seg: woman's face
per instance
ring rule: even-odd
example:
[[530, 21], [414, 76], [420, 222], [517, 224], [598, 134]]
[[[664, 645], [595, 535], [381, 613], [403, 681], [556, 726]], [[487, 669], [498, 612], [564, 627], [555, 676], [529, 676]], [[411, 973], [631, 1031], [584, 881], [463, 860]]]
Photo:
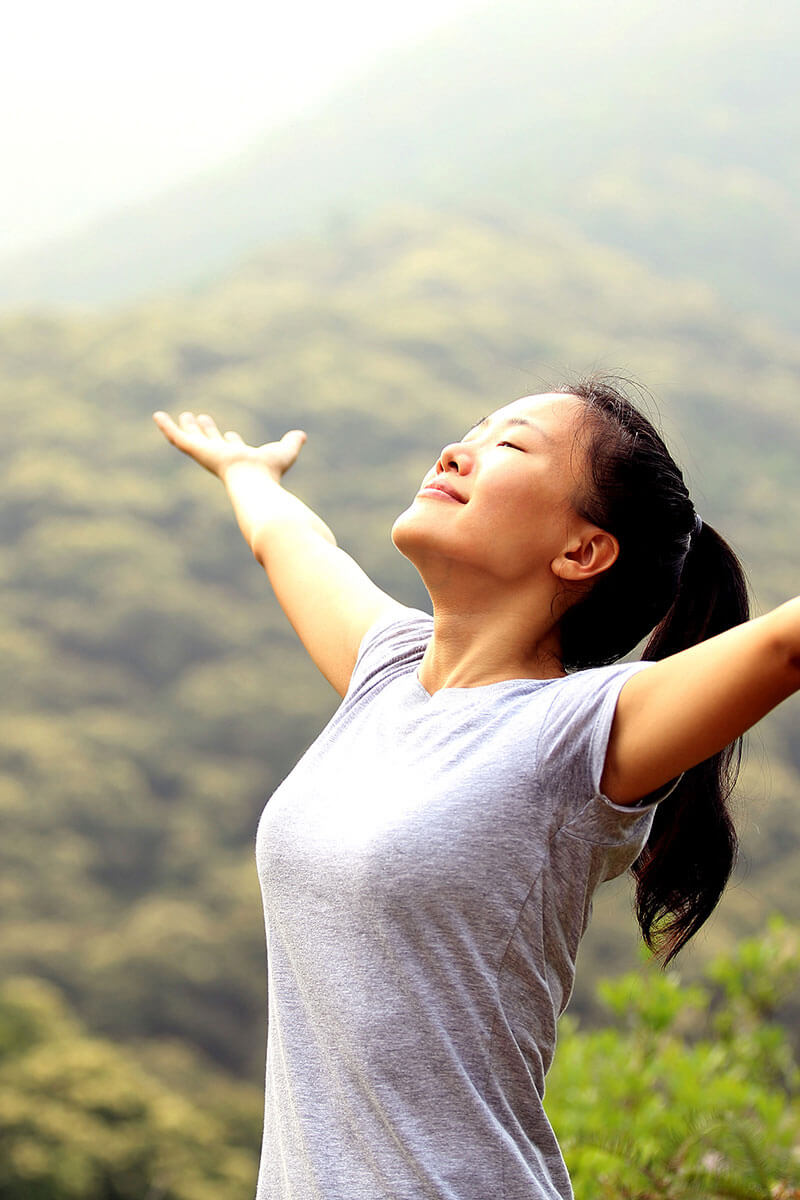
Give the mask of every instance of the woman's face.
[[445, 447], [438, 461], [426, 475], [412, 504], [396, 521], [391, 535], [397, 548], [417, 566], [425, 578], [426, 570], [459, 564], [510, 584], [550, 571], [550, 565], [573, 533], [587, 523], [574, 511], [572, 499], [581, 486], [584, 454], [576, 452], [576, 434], [586, 405], [572, 395], [556, 393], [524, 397], [494, 412], [467, 432], [461, 440]]

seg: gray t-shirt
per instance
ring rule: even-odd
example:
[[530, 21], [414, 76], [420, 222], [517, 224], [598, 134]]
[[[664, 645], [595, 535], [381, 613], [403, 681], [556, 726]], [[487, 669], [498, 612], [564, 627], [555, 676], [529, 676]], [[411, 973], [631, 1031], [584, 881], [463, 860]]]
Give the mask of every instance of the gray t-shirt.
[[433, 627], [430, 616], [398, 605], [366, 634], [347, 694], [331, 722], [268, 802], [258, 827], [257, 860], [265, 911], [269, 980], [265, 1126], [257, 1200], [563, 1200], [573, 1196], [564, 1162], [542, 1105], [544, 1079], [555, 1049], [557, 1019], [569, 1000], [579, 942], [590, 916], [592, 892], [601, 881], [620, 875], [637, 857], [649, 833], [654, 805], [617, 807], [598, 792], [616, 701], [623, 682], [647, 663], [614, 665], [550, 680], [516, 680], [427, 694], [416, 673]]

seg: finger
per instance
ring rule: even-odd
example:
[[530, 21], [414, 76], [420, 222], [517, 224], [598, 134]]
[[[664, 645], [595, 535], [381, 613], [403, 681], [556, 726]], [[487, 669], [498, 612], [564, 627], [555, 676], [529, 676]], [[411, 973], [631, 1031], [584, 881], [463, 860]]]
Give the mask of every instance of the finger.
[[227, 441], [239, 444], [244, 444], [244, 440], [237, 432], [229, 430], [224, 433], [224, 439]]
[[153, 419], [157, 426], [160, 430], [170, 442], [177, 445], [185, 440], [182, 432], [176, 424], [168, 414], [162, 411], [153, 412]]
[[153, 412], [152, 417], [157, 426], [163, 431], [174, 425], [174, 423], [168, 414], [163, 411], [160, 410]]
[[169, 415], [163, 412], [158, 412], [153, 414], [156, 423], [169, 442], [182, 452], [192, 457], [196, 457], [198, 450], [197, 429], [193, 437], [191, 431], [184, 431], [173, 421]]
[[294, 449], [297, 453], [308, 438], [304, 430], [290, 430], [282, 436], [281, 442]]
[[280, 444], [284, 449], [286, 456], [285, 460], [287, 468], [294, 463], [306, 439], [306, 435], [304, 431], [300, 430], [290, 430], [280, 440]]
[[186, 432], [198, 432], [197, 420], [194, 414], [188, 411], [184, 411], [178, 415], [178, 425]]
[[207, 414], [199, 414], [196, 419], [198, 425], [207, 436], [216, 437], [221, 437], [220, 432], [213, 418]]

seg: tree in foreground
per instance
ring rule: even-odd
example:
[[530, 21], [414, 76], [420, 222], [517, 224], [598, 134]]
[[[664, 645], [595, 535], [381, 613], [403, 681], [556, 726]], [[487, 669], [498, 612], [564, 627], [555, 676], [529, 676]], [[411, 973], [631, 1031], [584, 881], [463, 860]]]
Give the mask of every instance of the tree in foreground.
[[614, 1027], [583, 1033], [569, 1016], [562, 1021], [559, 1047], [548, 1083], [547, 1110], [560, 1137], [578, 1200], [800, 1200], [800, 1075], [796, 1046], [778, 1020], [781, 1008], [800, 980], [800, 932], [775, 917], [764, 937], [742, 942], [734, 952], [713, 962], [699, 985], [682, 985], [676, 972], [660, 974], [650, 964], [615, 981], [600, 984], [600, 997], [615, 1016]]
[[[714, 962], [699, 985], [683, 985], [674, 971], [664, 975], [648, 967], [601, 985], [601, 995], [614, 1017], [610, 1027], [583, 1032], [569, 1015], [562, 1020], [559, 1049], [548, 1084], [548, 1112], [564, 1146], [578, 1200], [800, 1200], [800, 1075], [796, 1047], [778, 1019], [800, 978], [800, 930], [775, 919], [764, 937], [741, 943], [734, 953]], [[257, 1091], [204, 1068], [187, 1052], [140, 1045], [135, 1053], [90, 1035], [71, 1015], [58, 991], [38, 980], [13, 980], [0, 989], [0, 1197], [9, 1200], [250, 1200], [254, 1188], [263, 1099]], [[158, 1061], [159, 1071], [146, 1069], [149, 1061]]]

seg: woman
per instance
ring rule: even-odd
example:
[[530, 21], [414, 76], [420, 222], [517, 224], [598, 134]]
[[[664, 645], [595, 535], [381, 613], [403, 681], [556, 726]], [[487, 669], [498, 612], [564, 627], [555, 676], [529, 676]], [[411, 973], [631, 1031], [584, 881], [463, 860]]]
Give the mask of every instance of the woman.
[[[258, 448], [219, 430], [208, 416], [154, 417], [167, 439], [223, 480], [245, 537], [310, 656], [344, 699], [330, 724], [268, 803], [259, 825], [257, 851], [267, 930], [269, 1007], [265, 1130], [257, 1200], [563, 1200], [572, 1194], [566, 1169], [541, 1101], [595, 886], [632, 866], [637, 879], [637, 913], [645, 939], [668, 961], [698, 929], [718, 901], [733, 862], [736, 840], [726, 808], [739, 736], [800, 685], [800, 601], [749, 622], [741, 568], [723, 540], [697, 516], [677, 467], [651, 424], [608, 382], [589, 380], [554, 393], [526, 397], [501, 408], [445, 448], [393, 529], [394, 545], [415, 564], [431, 596], [434, 618], [396, 604], [340, 550], [327, 526], [279, 483], [305, 441], [299, 430]], [[650, 634], [642, 662], [615, 662]]]

